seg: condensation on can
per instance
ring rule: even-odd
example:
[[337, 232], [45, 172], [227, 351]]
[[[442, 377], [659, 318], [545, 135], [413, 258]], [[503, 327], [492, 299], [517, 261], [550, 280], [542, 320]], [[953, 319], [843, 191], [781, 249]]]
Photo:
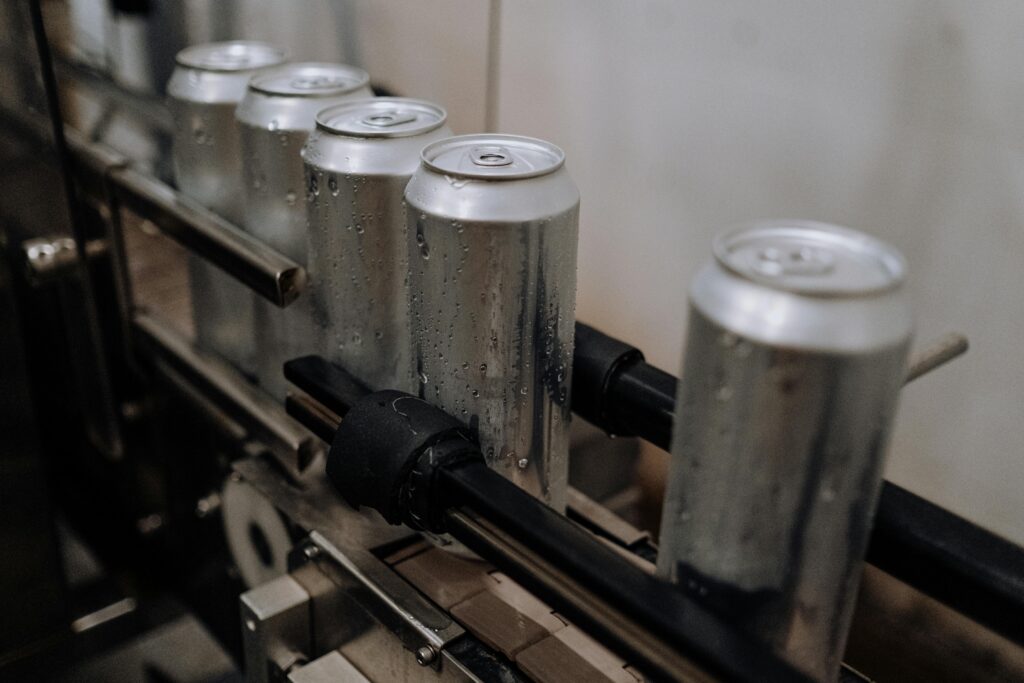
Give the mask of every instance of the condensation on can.
[[[167, 85], [168, 103], [174, 126], [172, 157], [176, 183], [182, 193], [237, 225], [242, 221], [242, 163], [235, 109], [244, 96], [250, 78], [264, 69], [279, 65], [286, 59], [283, 51], [269, 44], [249, 41], [233, 41], [192, 46], [177, 54], [175, 69]], [[222, 357], [244, 373], [251, 374], [255, 372], [252, 297], [247, 287], [198, 256], [190, 255], [188, 261], [191, 303], [197, 345]]]
[[780, 221], [742, 226], [721, 236], [715, 243], [715, 259], [699, 272], [691, 286], [688, 331], [660, 541], [658, 572], [744, 626], [789, 661], [819, 681], [836, 679], [882, 475], [883, 462], [912, 333], [911, 317], [903, 287], [905, 265], [897, 251], [864, 234], [816, 222]]
[[[316, 123], [316, 115], [322, 109], [347, 101], [372, 97], [367, 73], [362, 69], [340, 64], [316, 63], [295, 63], [269, 70], [252, 79], [236, 113], [241, 140], [244, 211], [243, 229], [304, 267], [307, 261], [307, 229], [306, 185], [301, 150]], [[273, 396], [283, 398], [288, 388], [281, 367], [286, 360], [313, 351], [312, 308], [308, 297], [301, 297], [295, 303], [283, 310], [259, 298], [253, 298], [257, 381]]]
[[564, 153], [552, 144], [530, 138], [499, 135], [472, 135], [437, 142], [424, 149], [422, 163], [404, 194], [409, 207], [410, 316], [412, 327], [412, 361], [419, 395], [467, 423], [477, 434], [488, 465], [559, 511], [564, 509], [567, 494], [569, 402], [575, 310], [579, 193], [564, 166]]
[[318, 338], [317, 351], [345, 369], [375, 390], [390, 388], [415, 393], [417, 385], [411, 372], [408, 306], [408, 262], [404, 189], [420, 162], [420, 152], [425, 145], [451, 136], [444, 109], [428, 102], [405, 98], [377, 98], [330, 107], [317, 115], [317, 126], [303, 150], [309, 225], [308, 269], [312, 284], [311, 299]]

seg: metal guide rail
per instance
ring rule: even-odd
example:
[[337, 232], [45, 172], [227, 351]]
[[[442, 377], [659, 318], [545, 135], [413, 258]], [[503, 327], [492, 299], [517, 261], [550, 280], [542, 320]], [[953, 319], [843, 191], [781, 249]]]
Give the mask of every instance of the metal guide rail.
[[[65, 136], [76, 183], [86, 199], [96, 206], [117, 226], [120, 208], [132, 211], [193, 252], [220, 268], [264, 298], [280, 307], [286, 307], [300, 295], [306, 284], [306, 273], [304, 268], [219, 216], [186, 197], [169, 185], [150, 174], [133, 167], [129, 159], [117, 151], [101, 143], [90, 141], [72, 127], [65, 125]], [[38, 123], [4, 109], [0, 114], [6, 124], [45, 145], [46, 133]], [[90, 245], [90, 251], [98, 254], [106, 251], [100, 245]]]

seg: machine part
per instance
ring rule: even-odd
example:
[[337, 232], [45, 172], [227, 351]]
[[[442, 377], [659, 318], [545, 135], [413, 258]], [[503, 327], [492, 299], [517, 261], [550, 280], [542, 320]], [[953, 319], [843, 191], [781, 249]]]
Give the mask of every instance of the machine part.
[[421, 165], [405, 190], [409, 211], [410, 310], [412, 330], [412, 361], [419, 380], [419, 395], [466, 423], [479, 438], [487, 464], [558, 511], [565, 509], [568, 465], [569, 404], [576, 283], [579, 193], [564, 166], [564, 152], [549, 143], [529, 138], [499, 135], [471, 135], [433, 143], [423, 150]]
[[419, 498], [419, 494], [430, 492], [429, 484], [421, 486], [421, 478], [430, 479], [434, 468], [440, 464], [464, 457], [480, 457], [478, 447], [463, 424], [423, 399], [399, 391], [387, 390], [367, 395], [353, 404], [336, 432], [327, 460], [327, 476], [346, 501], [354, 507], [367, 506], [377, 510], [390, 525], [406, 523], [418, 530], [442, 532], [441, 522], [430, 514], [432, 501]]
[[[307, 260], [307, 208], [304, 199], [306, 186], [301, 150], [316, 125], [316, 115], [320, 110], [346, 101], [371, 97], [368, 74], [361, 69], [340, 64], [296, 63], [277, 67], [253, 78], [235, 113], [240, 138], [242, 183], [241, 195], [244, 200], [243, 226], [249, 234], [304, 266]], [[257, 300], [253, 305], [255, 362], [253, 370], [259, 384], [278, 400], [284, 400], [287, 384], [281, 372], [285, 360], [313, 350], [314, 329], [309, 301], [302, 301], [290, 311], [282, 312]]]
[[[115, 197], [121, 205], [152, 222], [165, 234], [189, 249], [238, 282], [230, 283], [237, 288], [240, 283], [276, 306], [286, 307], [298, 297], [306, 283], [306, 273], [302, 267], [218, 216], [200, 206], [153, 177], [134, 169], [125, 168], [112, 171], [111, 181]], [[238, 313], [244, 317], [245, 309]], [[252, 298], [247, 293], [246, 302]]]
[[[74, 238], [67, 236], [52, 236], [54, 237], [33, 238], [22, 243], [21, 248], [29, 281], [35, 285], [39, 285], [55, 281], [67, 276], [77, 274], [78, 253]], [[108, 253], [108, 243], [104, 240], [96, 239], [86, 242], [85, 251], [90, 258], [100, 256]]]
[[232, 559], [247, 587], [253, 588], [286, 573], [288, 569], [287, 558], [293, 543], [287, 528], [279, 513], [268, 500], [244, 481], [228, 478], [221, 493], [222, 515], [225, 535]]
[[[644, 571], [487, 466], [478, 446], [457, 420], [423, 400], [394, 390], [365, 395], [350, 407], [337, 432], [328, 457], [328, 477], [352, 505], [372, 507], [393, 524], [403, 523], [413, 528], [448, 533], [503, 570], [528, 589], [657, 680], [716, 680], [716, 675], [731, 680], [806, 680], [768, 654], [766, 649], [737, 634], [674, 587]], [[319, 544], [316, 531], [310, 537]]]
[[[283, 51], [264, 42], [233, 41], [193, 46], [181, 51], [176, 58], [177, 65], [167, 85], [168, 104], [174, 123], [172, 158], [177, 186], [182, 193], [233, 224], [240, 224], [243, 217], [242, 156], [238, 130], [234, 116], [237, 105], [244, 97], [249, 80], [260, 70], [281, 64], [286, 59]], [[198, 345], [217, 354], [245, 373], [252, 374], [255, 369], [254, 328], [252, 299], [246, 289], [225, 273], [196, 256], [191, 256], [188, 264], [194, 323]], [[235, 239], [225, 244], [221, 238], [231, 231], [221, 231], [203, 245], [230, 249]], [[202, 254], [204, 250], [185, 244]], [[276, 279], [270, 283], [277, 290]]]
[[451, 136], [444, 109], [429, 102], [405, 98], [376, 98], [329, 108], [318, 113], [315, 128], [301, 154], [305, 163], [309, 246], [308, 267], [313, 283], [311, 301], [317, 334], [322, 336], [317, 350], [376, 390], [391, 389], [414, 392], [417, 385], [411, 367], [408, 310], [408, 265], [406, 213], [403, 191], [420, 163], [420, 152], [426, 144]]
[[141, 315], [134, 320], [140, 343], [146, 344], [199, 394], [212, 402], [232, 420], [242, 426], [251, 437], [261, 442], [272, 453], [282, 469], [292, 477], [297, 477], [324, 451], [323, 446], [316, 437], [284, 413], [282, 407], [254, 387], [223, 361], [192, 346], [172, 328], [152, 317]]
[[282, 679], [292, 668], [305, 663], [311, 648], [311, 601], [308, 592], [290, 575], [284, 574], [244, 593], [240, 596], [246, 679], [249, 683], [269, 683]]
[[910, 359], [905, 377], [906, 384], [966, 353], [969, 348], [969, 342], [966, 336], [956, 333], [950, 333], [930, 344], [924, 351], [914, 353]]
[[379, 514], [371, 510], [356, 511], [342, 501], [321, 472], [309, 470], [295, 483], [288, 483], [273, 464], [258, 458], [247, 458], [233, 463], [235, 471], [270, 500], [294, 525], [311, 532], [311, 540], [320, 550], [316, 565], [340, 585], [347, 586], [355, 583], [362, 588], [353, 592], [353, 599], [379, 622], [392, 626], [408, 650], [410, 662], [416, 649], [426, 643], [441, 649], [465, 632], [458, 625], [423, 598], [416, 590], [396, 575], [368, 549], [396, 541], [409, 535], [408, 530], [398, 527], [381, 527]]
[[715, 680], [800, 681], [809, 680], [767, 652], [761, 644], [753, 642], [664, 581], [655, 578], [544, 505], [531, 501], [530, 496], [477, 461], [466, 461], [437, 469], [433, 499], [445, 510], [446, 531], [510, 575], [516, 581], [654, 680], [710, 681]]
[[690, 595], [729, 616], [802, 671], [821, 681], [836, 680], [881, 482], [885, 450], [905, 369], [912, 328], [910, 312], [902, 288], [905, 266], [899, 252], [862, 233], [819, 223], [780, 220], [747, 225], [726, 232], [714, 242], [714, 260], [697, 273], [690, 290], [689, 328], [662, 524], [658, 571]]
[[337, 651], [333, 651], [288, 674], [288, 683], [371, 683], [370, 679], [366, 677], [349, 661]]
[[1020, 645], [1024, 645], [1024, 549], [1005, 540], [897, 486], [889, 484], [880, 499], [867, 560], [872, 564], [925, 594], [942, 602], [1004, 637]]
[[[305, 356], [285, 363], [284, 374], [287, 379], [340, 418], [345, 416], [352, 405], [363, 396], [370, 394], [371, 390], [348, 373], [319, 356]], [[325, 439], [329, 444], [333, 439], [333, 430], [337, 428], [336, 423], [332, 428], [330, 437]]]
[[585, 324], [576, 322], [573, 364], [572, 411], [611, 434], [619, 436], [640, 436], [665, 449], [669, 448], [673, 423], [677, 385], [676, 378], [646, 363], [642, 351], [611, 337]]

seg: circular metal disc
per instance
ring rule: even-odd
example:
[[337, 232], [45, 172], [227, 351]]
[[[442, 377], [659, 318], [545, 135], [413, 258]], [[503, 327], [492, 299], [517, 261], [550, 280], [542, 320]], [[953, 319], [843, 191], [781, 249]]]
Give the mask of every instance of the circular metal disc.
[[296, 63], [285, 65], [254, 78], [250, 84], [252, 90], [275, 96], [306, 97], [323, 97], [343, 94], [368, 85], [369, 79], [367, 72], [359, 68], [341, 64], [317, 63]]
[[317, 116], [317, 127], [329, 133], [353, 137], [391, 138], [419, 135], [436, 129], [445, 123], [447, 115], [443, 108], [425, 101], [408, 98], [374, 98], [335, 106], [321, 111]]
[[424, 164], [436, 171], [451, 176], [492, 180], [520, 179], [545, 175], [553, 172], [563, 165], [565, 156], [563, 150], [548, 142], [533, 138], [507, 135], [483, 134], [459, 136], [440, 141], [427, 146], [422, 153]]
[[809, 221], [770, 221], [746, 225], [730, 230], [716, 239], [713, 251], [720, 264], [734, 273], [754, 282], [783, 291], [820, 296], [857, 296], [888, 291], [901, 285], [905, 277], [905, 262], [897, 250], [866, 234], [829, 224]]

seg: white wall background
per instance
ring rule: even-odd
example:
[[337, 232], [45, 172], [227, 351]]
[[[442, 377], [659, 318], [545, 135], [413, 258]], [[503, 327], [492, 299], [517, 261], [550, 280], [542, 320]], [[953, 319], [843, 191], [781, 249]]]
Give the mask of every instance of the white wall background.
[[[899, 247], [909, 260], [921, 344], [951, 329], [969, 333], [973, 347], [967, 357], [905, 389], [888, 477], [1020, 543], [1024, 536], [1024, 284], [1024, 3], [1007, 0], [577, 0], [295, 0], [239, 0], [177, 0], [193, 14], [187, 26], [198, 38], [255, 37], [284, 42], [298, 59], [342, 59], [363, 65], [378, 81], [401, 93], [445, 103], [458, 133], [495, 129], [547, 138], [564, 147], [583, 196], [578, 316], [642, 347], [655, 365], [678, 372], [684, 336], [686, 287], [717, 229], [734, 221], [768, 217], [801, 217], [835, 222], [870, 231]], [[211, 27], [231, 24], [231, 35], [199, 35]], [[216, 22], [203, 19], [202, 11], [217, 13]]]
[[898, 483], [1020, 542], [1024, 542], [1024, 369], [1019, 341], [1024, 331], [1024, 3], [929, 0], [779, 1], [671, 0], [515, 0], [501, 3], [497, 124], [501, 130], [549, 138], [564, 147], [583, 196], [578, 316], [640, 345], [656, 365], [678, 372], [684, 336], [686, 283], [708, 252], [715, 230], [734, 221], [765, 217], [807, 217], [871, 231], [902, 249], [909, 262], [920, 344], [951, 329], [968, 332], [974, 346], [968, 356], [905, 390], [888, 475]]

